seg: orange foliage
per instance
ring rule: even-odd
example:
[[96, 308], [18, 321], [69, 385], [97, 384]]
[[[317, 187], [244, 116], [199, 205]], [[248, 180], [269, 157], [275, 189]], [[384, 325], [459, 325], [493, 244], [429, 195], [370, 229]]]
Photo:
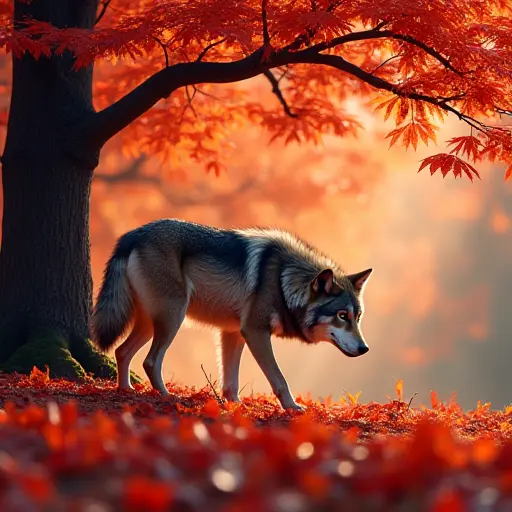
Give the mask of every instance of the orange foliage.
[[402, 381], [401, 379], [397, 381], [395, 388], [397, 395], [398, 399], [400, 402], [403, 401], [403, 379]]
[[[446, 115], [455, 115], [472, 130], [471, 135], [454, 138], [448, 144], [458, 144], [451, 154], [440, 153], [424, 160], [422, 167], [473, 179], [479, 172], [457, 154], [461, 151], [473, 164], [484, 159], [512, 164], [512, 139], [510, 129], [500, 122], [500, 116], [512, 112], [512, 48], [508, 34], [512, 28], [510, 2], [473, 0], [410, 2], [403, 0], [298, 1], [224, 0], [180, 0], [100, 2], [95, 29], [71, 27], [58, 28], [45, 21], [29, 18], [15, 31], [11, 19], [12, 0], [0, 0], [0, 47], [19, 56], [28, 51], [37, 59], [67, 51], [74, 53], [76, 70], [96, 62], [95, 103], [100, 110], [98, 122], [99, 137], [108, 140], [121, 128], [123, 151], [136, 157], [142, 152], [160, 155], [167, 166], [182, 169], [192, 158], [217, 175], [224, 170], [230, 147], [229, 135], [248, 123], [259, 125], [284, 142], [318, 142], [326, 135], [357, 134], [362, 124], [346, 110], [346, 100], [357, 97], [376, 104], [386, 119], [392, 116], [396, 126], [389, 134], [392, 144], [401, 139], [405, 147], [436, 141], [435, 132]], [[232, 84], [261, 75], [269, 80], [276, 97], [270, 102], [256, 100], [246, 88]], [[107, 120], [120, 110], [130, 110], [130, 119], [110, 131]], [[128, 91], [153, 78], [137, 94], [137, 100]]]
[[300, 504], [303, 510], [339, 510], [371, 508], [379, 502], [379, 510], [400, 510], [407, 504], [414, 509], [427, 505], [429, 511], [464, 510], [475, 501], [505, 508], [512, 497], [511, 472], [512, 434], [509, 411], [490, 411], [488, 403], [464, 414], [454, 401], [444, 405], [433, 395], [432, 409], [412, 407], [402, 400], [402, 381], [397, 382], [398, 399], [385, 404], [322, 403], [301, 399], [308, 406], [305, 413], [282, 411], [273, 397], [258, 396], [245, 399], [241, 404], [219, 404], [208, 387], [198, 391], [169, 384], [170, 396], [167, 400], [139, 385], [134, 393], [117, 393], [112, 383], [98, 381], [79, 385], [61, 379], [43, 382], [35, 369], [30, 376], [8, 376], [0, 373], [0, 394], [5, 406], [0, 418], [1, 475], [0, 502], [1, 510], [25, 509], [65, 509], [82, 510], [90, 507], [136, 511], [193, 510], [230, 511], [239, 510], [270, 511], [285, 503]]

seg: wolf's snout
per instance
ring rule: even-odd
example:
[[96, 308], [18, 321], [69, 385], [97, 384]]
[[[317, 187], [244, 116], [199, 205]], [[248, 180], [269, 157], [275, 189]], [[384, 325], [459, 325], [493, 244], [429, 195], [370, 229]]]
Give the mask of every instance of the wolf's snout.
[[369, 351], [369, 347], [367, 345], [363, 345], [358, 347], [358, 351], [359, 355], [363, 355], [367, 353]]

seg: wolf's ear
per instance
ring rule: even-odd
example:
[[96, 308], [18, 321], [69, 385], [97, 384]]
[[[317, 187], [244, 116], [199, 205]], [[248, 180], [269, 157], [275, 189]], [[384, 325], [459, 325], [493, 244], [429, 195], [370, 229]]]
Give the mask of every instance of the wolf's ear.
[[367, 281], [371, 274], [373, 269], [370, 268], [363, 271], [353, 274], [346, 276], [348, 280], [352, 283], [354, 289], [358, 294], [362, 291]]
[[311, 284], [312, 289], [316, 294], [323, 293], [330, 294], [333, 289], [334, 281], [334, 277], [332, 269], [325, 269], [318, 274], [313, 280]]

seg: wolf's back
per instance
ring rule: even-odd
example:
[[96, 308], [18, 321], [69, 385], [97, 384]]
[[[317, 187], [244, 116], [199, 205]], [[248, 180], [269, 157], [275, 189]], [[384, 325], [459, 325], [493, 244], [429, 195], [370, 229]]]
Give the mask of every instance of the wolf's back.
[[136, 246], [139, 239], [137, 230], [124, 234], [119, 240], [105, 269], [103, 281], [92, 317], [91, 331], [94, 343], [102, 350], [108, 350], [125, 331], [133, 316], [134, 310], [133, 294], [128, 280], [127, 271], [128, 260], [131, 253]]

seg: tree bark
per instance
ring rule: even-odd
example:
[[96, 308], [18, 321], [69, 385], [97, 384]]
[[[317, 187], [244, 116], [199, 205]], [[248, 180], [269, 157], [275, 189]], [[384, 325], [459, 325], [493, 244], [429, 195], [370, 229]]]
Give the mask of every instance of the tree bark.
[[[27, 372], [35, 365], [41, 368], [48, 364], [52, 375], [71, 378], [84, 376], [86, 371], [102, 377], [115, 377], [115, 367], [109, 359], [95, 351], [89, 341], [88, 321], [92, 303], [92, 281], [90, 263], [89, 222], [89, 205], [92, 177], [100, 152], [90, 146], [80, 127], [94, 112], [92, 101], [92, 66], [78, 71], [73, 70], [73, 57], [68, 54], [35, 60], [29, 55], [13, 59], [13, 83], [6, 144], [2, 162], [2, 180], [4, 200], [2, 243], [0, 254], [0, 369]], [[40, 0], [30, 3], [15, 2], [15, 23], [19, 23], [26, 14], [57, 26], [92, 28], [96, 17], [97, 0]]]

